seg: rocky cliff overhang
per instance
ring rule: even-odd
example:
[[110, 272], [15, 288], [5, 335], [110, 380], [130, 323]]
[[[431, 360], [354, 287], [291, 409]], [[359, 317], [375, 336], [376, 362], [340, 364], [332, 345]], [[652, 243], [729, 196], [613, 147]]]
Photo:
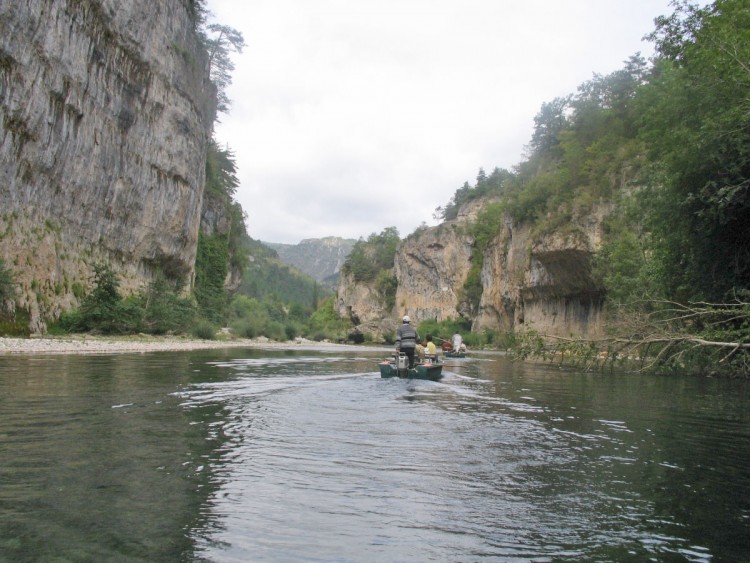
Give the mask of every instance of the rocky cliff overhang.
[[535, 232], [538, 226], [530, 223], [516, 224], [507, 216], [499, 234], [485, 252], [481, 277], [483, 290], [478, 312], [473, 323], [473, 330], [515, 330], [521, 328], [530, 328], [546, 334], [562, 336], [578, 335], [594, 335], [602, 329], [600, 316], [605, 294], [603, 286], [595, 279], [592, 269], [592, 257], [601, 243], [603, 218], [612, 210], [609, 206], [595, 207], [591, 212], [576, 217], [560, 228], [542, 235]]
[[120, 273], [125, 293], [140, 287], [158, 269], [170, 276], [192, 278], [204, 185], [206, 145], [214, 118], [215, 94], [206, 74], [204, 59], [185, 0], [28, 0], [3, 4], [0, 14], [0, 252], [19, 283], [19, 305], [30, 310], [36, 330], [42, 329], [45, 318], [53, 317], [76, 301], [71, 288], [76, 284], [88, 285], [94, 262], [107, 261]]

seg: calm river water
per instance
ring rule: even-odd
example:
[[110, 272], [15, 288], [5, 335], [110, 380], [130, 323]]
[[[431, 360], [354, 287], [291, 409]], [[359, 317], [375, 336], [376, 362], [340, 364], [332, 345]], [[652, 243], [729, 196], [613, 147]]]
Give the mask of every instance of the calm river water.
[[326, 352], [234, 349], [195, 352], [75, 356], [0, 356], [0, 562], [11, 561], [578, 561], [750, 561], [750, 395], [747, 381], [584, 374], [547, 365], [513, 364], [500, 355], [484, 354], [448, 363], [442, 383], [380, 379], [375, 363], [385, 352], [364, 348], [360, 351]]

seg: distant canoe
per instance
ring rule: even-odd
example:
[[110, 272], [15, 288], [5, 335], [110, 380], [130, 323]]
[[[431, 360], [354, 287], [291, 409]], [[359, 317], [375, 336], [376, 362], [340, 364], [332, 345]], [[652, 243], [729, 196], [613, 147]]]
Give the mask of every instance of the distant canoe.
[[443, 353], [446, 358], [463, 358], [467, 357], [465, 352], [447, 351]]
[[382, 378], [391, 378], [396, 377], [408, 379], [418, 379], [436, 381], [442, 379], [442, 371], [443, 363], [439, 360], [432, 363], [419, 363], [415, 364], [414, 368], [399, 368], [395, 360], [385, 360], [378, 363], [379, 370]]

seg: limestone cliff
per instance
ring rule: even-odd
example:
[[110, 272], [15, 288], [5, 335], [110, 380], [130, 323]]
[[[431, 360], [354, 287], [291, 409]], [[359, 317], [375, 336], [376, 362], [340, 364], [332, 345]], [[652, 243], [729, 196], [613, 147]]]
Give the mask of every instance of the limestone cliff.
[[463, 218], [432, 228], [424, 229], [407, 238], [399, 247], [395, 260], [395, 271], [398, 284], [394, 317], [409, 315], [416, 324], [427, 319], [442, 321], [470, 314], [461, 299], [461, 290], [469, 272], [473, 240], [466, 234]]
[[355, 327], [353, 333], [371, 334], [374, 341], [382, 341], [385, 334], [396, 331], [396, 324], [392, 317], [392, 312], [387, 307], [381, 293], [377, 288], [374, 282], [370, 283], [359, 282], [355, 281], [353, 274], [342, 271], [337, 292], [336, 309], [340, 317], [350, 320]]
[[602, 330], [600, 315], [604, 291], [592, 274], [591, 261], [602, 240], [602, 220], [611, 209], [607, 206], [600, 206], [587, 213], [575, 217], [565, 225], [546, 232], [536, 232], [534, 224], [515, 225], [506, 218], [499, 234], [485, 252], [481, 275], [482, 293], [478, 311], [473, 320], [472, 329], [481, 331], [485, 329], [507, 331], [522, 327], [531, 328], [550, 335], [567, 336], [573, 334], [594, 336]]
[[31, 313], [33, 331], [44, 331], [44, 322], [75, 303], [81, 287], [88, 287], [93, 264], [103, 260], [119, 271], [125, 293], [140, 287], [156, 270], [191, 281], [193, 273], [204, 186], [205, 150], [214, 116], [215, 94], [208, 80], [191, 13], [192, 0], [27, 0], [12, 2], [0, 1], [0, 254], [19, 284], [17, 304]]
[[349, 319], [355, 326], [354, 332], [369, 333], [375, 341], [381, 341], [390, 333], [394, 333], [403, 315], [408, 314], [416, 324], [426, 319], [444, 320], [455, 318], [468, 313], [459, 311], [467, 307], [461, 303], [461, 290], [471, 265], [472, 239], [466, 235], [465, 224], [473, 215], [462, 215], [455, 221], [447, 222], [437, 227], [421, 229], [408, 237], [398, 245], [392, 270], [397, 283], [393, 307], [389, 306], [376, 280], [369, 282], [357, 282], [351, 274], [342, 274], [337, 293], [337, 310], [340, 316]]
[[[526, 223], [517, 225], [505, 216], [497, 235], [481, 257], [471, 256], [476, 250], [467, 225], [476, 218], [478, 210], [491, 201], [474, 201], [452, 221], [416, 232], [400, 244], [394, 262], [394, 271], [397, 279], [396, 304], [393, 310], [384, 310], [372, 288], [357, 284], [350, 278], [342, 278], [338, 293], [339, 313], [350, 318], [364, 333], [374, 326], [389, 324], [394, 328], [401, 315], [407, 314], [417, 323], [430, 318], [439, 321], [461, 318], [471, 323], [474, 331], [490, 330], [509, 331], [527, 327], [548, 334], [567, 336], [571, 334], [595, 335], [602, 329], [600, 317], [604, 291], [592, 275], [591, 260], [601, 243], [603, 219], [612, 209], [603, 205], [575, 216], [567, 223], [554, 229]], [[481, 297], [477, 306], [470, 304], [465, 296], [464, 287], [473, 259], [482, 259], [481, 281]]]

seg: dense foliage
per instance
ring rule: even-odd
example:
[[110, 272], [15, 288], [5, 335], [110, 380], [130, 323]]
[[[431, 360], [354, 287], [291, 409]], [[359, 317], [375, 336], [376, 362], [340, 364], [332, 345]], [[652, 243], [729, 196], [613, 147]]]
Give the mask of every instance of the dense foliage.
[[652, 165], [647, 189], [643, 195], [644, 209], [649, 210], [646, 223], [653, 238], [652, 247], [659, 262], [658, 281], [667, 296], [677, 300], [724, 300], [750, 287], [750, 238], [746, 230], [750, 222], [750, 4], [740, 0], [718, 0], [704, 10], [681, 3], [671, 17], [660, 18], [652, 36], [660, 55], [648, 84], [640, 93], [639, 100], [642, 110], [642, 136], [646, 140]]
[[94, 268], [92, 290], [85, 297], [77, 310], [63, 314], [56, 325], [51, 327], [51, 331], [86, 332], [105, 334], [121, 334], [144, 333], [151, 334], [188, 333], [196, 327], [195, 321], [198, 317], [198, 310], [194, 301], [182, 295], [181, 288], [159, 274], [145, 290], [124, 299], [119, 290], [120, 283], [115, 272], [107, 264], [97, 264]]
[[249, 264], [247, 250], [241, 245], [246, 235], [243, 212], [239, 204], [234, 201], [233, 197], [239, 184], [234, 156], [228, 149], [221, 149], [214, 140], [208, 146], [206, 162], [206, 191], [204, 197], [212, 205], [222, 209], [230, 218], [229, 230], [225, 233], [217, 232], [206, 234], [201, 230], [199, 237], [195, 268], [195, 281], [194, 292], [203, 317], [217, 324], [221, 324], [230, 297], [225, 287], [225, 283], [230, 267], [241, 271]]
[[247, 252], [252, 258], [248, 266], [244, 271], [243, 280], [238, 292], [249, 297], [262, 300], [280, 301], [289, 304], [295, 304], [305, 309], [310, 315], [318, 306], [320, 301], [331, 293], [323, 288], [311, 277], [284, 263], [280, 260], [276, 251], [258, 241], [246, 237], [243, 244]]
[[379, 234], [373, 233], [365, 240], [361, 238], [357, 241], [342, 267], [342, 272], [352, 275], [357, 282], [364, 282], [373, 281], [382, 270], [392, 269], [397, 247], [400, 241], [398, 230], [394, 227], [388, 227]]
[[353, 276], [356, 282], [372, 283], [380, 294], [385, 308], [390, 310], [395, 304], [395, 298], [397, 287], [397, 282], [394, 271], [394, 262], [397, 248], [400, 242], [400, 237], [396, 227], [388, 227], [379, 234], [373, 233], [365, 240], [361, 238], [357, 241], [342, 267], [342, 272]]
[[200, 232], [195, 269], [195, 284], [194, 293], [202, 314], [206, 318], [219, 324], [224, 316], [229, 297], [225, 287], [225, 280], [227, 275], [229, 260], [227, 237], [220, 234], [206, 235]]
[[[560, 229], [598, 202], [614, 202], [615, 212], [605, 221], [605, 242], [595, 261], [595, 269], [607, 290], [612, 330], [635, 330], [629, 319], [665, 316], [670, 322], [654, 324], [675, 337], [679, 345], [652, 337], [640, 353], [674, 359], [677, 366], [706, 365], [698, 357], [710, 357], [725, 364], [743, 365], [750, 340], [750, 324], [745, 313], [750, 289], [750, 238], [746, 232], [750, 221], [750, 6], [745, 0], [718, 0], [703, 8], [682, 0], [673, 3], [674, 14], [656, 19], [656, 28], [649, 38], [656, 44], [656, 55], [649, 65], [639, 54], [630, 58], [622, 69], [606, 76], [595, 75], [574, 93], [544, 104], [536, 117], [527, 158], [510, 172], [497, 170], [488, 178], [481, 170], [474, 187], [466, 183], [437, 214], [447, 220], [457, 217], [460, 207], [475, 198], [491, 195], [496, 203], [486, 209], [468, 229], [475, 239], [471, 273], [463, 290], [473, 304], [482, 290], [478, 277], [486, 238], [499, 230], [498, 215], [533, 223], [536, 233]], [[668, 312], [683, 309], [701, 312], [672, 317]]]

